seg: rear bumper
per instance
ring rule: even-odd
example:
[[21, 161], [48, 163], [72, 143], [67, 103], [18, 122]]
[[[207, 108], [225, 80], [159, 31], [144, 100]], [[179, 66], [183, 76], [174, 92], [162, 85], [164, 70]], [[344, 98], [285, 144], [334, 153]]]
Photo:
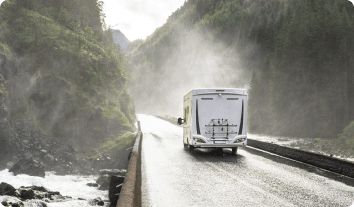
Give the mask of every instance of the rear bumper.
[[[197, 142], [192, 139], [192, 144], [194, 147], [207, 148], [229, 148], [241, 146], [246, 146], [247, 144], [247, 135], [238, 135], [231, 139], [227, 139], [220, 141], [219, 139], [213, 140], [215, 139], [208, 139], [201, 135], [192, 135], [193, 138], [197, 138], [201, 139], [206, 143]], [[241, 142], [233, 143], [239, 139], [243, 139], [242, 138], [246, 139], [242, 142]], [[216, 142], [218, 142], [220, 143], [214, 143]], [[223, 142], [224, 143], [221, 143], [219, 142]]]

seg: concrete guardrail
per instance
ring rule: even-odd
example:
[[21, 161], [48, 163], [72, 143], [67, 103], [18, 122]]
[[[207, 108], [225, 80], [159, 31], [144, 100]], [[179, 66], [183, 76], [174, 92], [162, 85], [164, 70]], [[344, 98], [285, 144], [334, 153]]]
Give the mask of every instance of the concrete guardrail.
[[140, 125], [140, 121], [138, 121], [138, 132], [137, 137], [134, 144], [127, 171], [119, 198], [116, 207], [141, 207], [141, 145], [143, 136]]
[[336, 158], [328, 156], [310, 152], [304, 151], [299, 149], [295, 149], [274, 144], [251, 139], [248, 139], [247, 144], [252, 147], [257, 148], [269, 152], [285, 157], [305, 163], [324, 169], [330, 171], [343, 175], [354, 178], [354, 163]]

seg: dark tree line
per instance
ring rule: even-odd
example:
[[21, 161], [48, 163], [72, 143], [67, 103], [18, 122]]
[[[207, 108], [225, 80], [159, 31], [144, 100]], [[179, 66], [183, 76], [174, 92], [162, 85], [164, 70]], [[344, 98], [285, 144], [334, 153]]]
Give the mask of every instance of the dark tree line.
[[274, 38], [273, 48], [264, 62], [260, 72], [255, 75], [252, 81], [249, 105], [250, 130], [259, 133], [277, 134], [282, 135], [320, 137], [336, 137], [354, 118], [353, 110], [354, 106], [353, 52], [354, 47], [353, 36], [353, 21], [354, 9], [352, 4], [345, 0], [328, 1], [324, 0], [309, 1], [299, 0], [294, 10], [288, 12], [284, 18], [281, 30]]

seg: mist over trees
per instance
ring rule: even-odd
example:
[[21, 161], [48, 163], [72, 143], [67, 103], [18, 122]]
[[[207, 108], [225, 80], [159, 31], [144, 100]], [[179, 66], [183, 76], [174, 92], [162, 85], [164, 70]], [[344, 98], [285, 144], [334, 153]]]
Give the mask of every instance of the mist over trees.
[[354, 9], [353, 4], [345, 0], [328, 1], [324, 0], [298, 1], [294, 10], [289, 10], [284, 17], [281, 29], [274, 39], [273, 46], [264, 60], [260, 73], [256, 74], [252, 81], [249, 104], [250, 130], [256, 132], [307, 137], [336, 137], [354, 118], [353, 111], [354, 107], [353, 62], [354, 49], [353, 34], [353, 23]]
[[144, 41], [138, 40], [132, 43], [128, 51], [128, 67], [132, 74], [132, 81], [129, 85], [130, 93], [136, 101], [136, 108], [139, 113], [152, 113], [162, 115], [167, 115], [181, 116], [182, 108], [182, 99], [184, 95], [194, 88], [230, 87], [247, 88], [254, 72], [259, 72], [263, 61], [274, 42], [273, 37], [274, 33], [280, 31], [282, 21], [288, 9], [292, 8], [296, 1], [280, 1], [276, 0], [252, 1], [239, 1], [203, 0], [193, 1], [185, 1], [183, 6], [173, 13], [164, 25], [158, 29]]
[[135, 119], [134, 103], [126, 89], [126, 82], [129, 76], [125, 65], [125, 56], [114, 43], [111, 30], [105, 27], [101, 1], [91, 0], [8, 0], [1, 3], [0, 17], [1, 74], [8, 84], [4, 92], [5, 100], [2, 105], [7, 111], [8, 124], [11, 125], [11, 120], [20, 119], [29, 119], [40, 130], [54, 135], [61, 141], [72, 144], [76, 147], [85, 147], [94, 144], [102, 143], [107, 139], [117, 139], [126, 132], [132, 132]]
[[145, 40], [138, 40], [132, 43], [128, 52], [128, 68], [132, 71], [133, 77], [129, 87], [132, 95], [137, 103], [137, 112], [144, 113], [168, 114], [179, 116], [183, 95], [193, 88], [200, 87], [246, 87], [250, 89], [248, 114], [249, 118], [249, 132], [276, 135], [308, 137], [335, 137], [354, 119], [353, 50], [353, 20], [354, 8], [351, 2], [344, 0], [316, 0], [312, 1], [300, 0], [189, 0], [169, 17], [166, 23]]

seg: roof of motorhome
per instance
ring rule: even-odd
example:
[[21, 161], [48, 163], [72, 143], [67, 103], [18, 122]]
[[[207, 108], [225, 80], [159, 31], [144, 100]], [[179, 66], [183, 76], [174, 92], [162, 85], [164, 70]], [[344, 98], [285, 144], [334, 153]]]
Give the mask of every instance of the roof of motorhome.
[[207, 89], [193, 89], [193, 95], [210, 94], [216, 94], [214, 93], [223, 94], [238, 94], [247, 95], [247, 93], [248, 89], [229, 88], [228, 88], [211, 88]]

